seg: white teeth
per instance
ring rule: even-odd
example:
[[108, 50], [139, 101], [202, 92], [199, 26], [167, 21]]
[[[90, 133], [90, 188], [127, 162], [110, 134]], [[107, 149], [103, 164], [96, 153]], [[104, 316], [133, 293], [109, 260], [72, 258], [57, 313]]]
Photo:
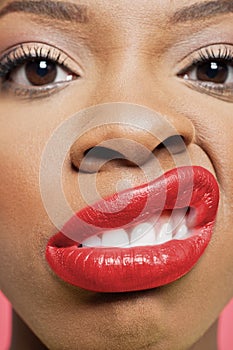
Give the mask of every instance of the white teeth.
[[114, 246], [119, 247], [123, 247], [129, 245], [129, 239], [128, 235], [124, 229], [118, 229], [116, 230], [106, 231], [102, 236], [102, 246], [105, 247], [112, 247]]
[[152, 224], [148, 223], [141, 223], [134, 228], [131, 233], [130, 246], [139, 246], [154, 245], [155, 243], [155, 231]]
[[172, 239], [172, 228], [171, 224], [167, 223], [166, 223], [164, 224], [163, 224], [160, 230], [156, 236], [156, 243], [159, 244], [164, 243]]
[[189, 224], [195, 222], [195, 217], [196, 215], [195, 210], [190, 212], [188, 218], [186, 214], [187, 208], [179, 209], [173, 210], [170, 214], [167, 210], [160, 216], [155, 215], [146, 222], [140, 223], [134, 227], [126, 230], [122, 229], [109, 230], [97, 236], [92, 236], [81, 242], [83, 246], [98, 247], [120, 247], [125, 248], [137, 246], [156, 245], [164, 243], [174, 239], [184, 239], [189, 238], [192, 234], [192, 225]]
[[187, 210], [185, 207], [184, 209], [174, 210], [172, 211], [171, 218], [171, 222], [173, 229], [173, 231], [175, 231], [183, 224], [185, 224], [186, 220], [186, 214]]
[[190, 211], [186, 218], [187, 226], [190, 227], [195, 227], [196, 223], [196, 209], [194, 208], [190, 208]]
[[186, 225], [184, 223], [183, 226], [182, 224], [176, 233], [174, 237], [176, 239], [181, 239], [185, 238], [188, 233], [188, 229]]
[[96, 246], [96, 247], [99, 246], [103, 245], [101, 243], [101, 238], [100, 238], [97, 236], [94, 236], [90, 237], [84, 240], [82, 243], [83, 246], [93, 246], [91, 247]]

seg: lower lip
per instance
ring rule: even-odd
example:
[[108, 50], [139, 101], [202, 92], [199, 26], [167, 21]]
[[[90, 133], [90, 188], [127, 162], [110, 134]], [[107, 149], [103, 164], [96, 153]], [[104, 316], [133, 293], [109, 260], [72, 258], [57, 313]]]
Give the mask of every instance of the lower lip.
[[[206, 195], [212, 187], [211, 202], [208, 209], [208, 201], [202, 203], [203, 193], [203, 188], [199, 200], [195, 199], [190, 199], [190, 206], [194, 207], [199, 213], [201, 224], [197, 227], [193, 229], [193, 235], [189, 238], [182, 240], [172, 240], [163, 244], [151, 246], [137, 246], [129, 248], [110, 247], [106, 248], [96, 247], [78, 247], [78, 243], [66, 237], [63, 233], [59, 232], [49, 240], [46, 249], [46, 258], [53, 271], [62, 279], [72, 285], [88, 290], [99, 292], [126, 292], [150, 289], [165, 285], [174, 281], [185, 275], [190, 271], [200, 258], [204, 252], [210, 241], [212, 236], [219, 198], [219, 192], [217, 183], [213, 176], [205, 169], [198, 167], [184, 167], [184, 173], [189, 173], [191, 168], [193, 172], [194, 179], [202, 173], [202, 178], [206, 178]], [[176, 169], [173, 169], [163, 176], [170, 178], [177, 176]], [[169, 203], [167, 203], [165, 209], [169, 209]], [[204, 216], [208, 216], [207, 223]], [[158, 184], [160, 179], [154, 181]], [[174, 203], [174, 199], [170, 202]]]

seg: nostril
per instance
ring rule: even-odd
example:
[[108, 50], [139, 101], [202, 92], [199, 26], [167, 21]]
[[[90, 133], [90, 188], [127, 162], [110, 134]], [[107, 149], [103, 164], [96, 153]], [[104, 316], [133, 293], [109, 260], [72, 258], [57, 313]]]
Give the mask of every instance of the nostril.
[[95, 146], [90, 148], [83, 152], [83, 156], [81, 161], [79, 164], [78, 169], [83, 172], [91, 173], [95, 173], [103, 171], [104, 168], [105, 170], [110, 167], [118, 164], [119, 166], [119, 161], [122, 166], [128, 164], [128, 161], [126, 157], [121, 153], [117, 151], [110, 148], [98, 146]]
[[165, 148], [171, 153], [174, 154], [180, 153], [184, 151], [185, 151], [186, 147], [185, 140], [183, 136], [179, 135], [174, 135], [169, 137], [158, 145], [155, 149], [155, 150], [159, 150]]
[[84, 156], [86, 159], [89, 158], [97, 160], [106, 160], [121, 159], [125, 159], [125, 156], [119, 152], [105, 147], [98, 146], [90, 148], [84, 152]]

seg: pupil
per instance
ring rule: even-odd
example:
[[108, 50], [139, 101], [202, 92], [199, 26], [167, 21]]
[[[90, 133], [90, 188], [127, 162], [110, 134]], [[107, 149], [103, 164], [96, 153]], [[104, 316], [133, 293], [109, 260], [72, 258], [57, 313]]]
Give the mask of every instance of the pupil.
[[43, 61], [39, 62], [38, 66], [37, 73], [40, 77], [43, 77], [47, 75], [48, 73], [48, 65], [46, 61]]
[[227, 64], [219, 62], [216, 62], [212, 61], [214, 62], [209, 62], [202, 64], [200, 64], [197, 68], [197, 78], [202, 81], [207, 81], [215, 83], [222, 84], [227, 80], [228, 74], [228, 68]]
[[207, 69], [207, 74], [210, 79], [214, 79], [218, 74], [219, 73], [218, 68], [219, 68], [217, 63], [213, 62], [211, 62], [208, 71]]
[[32, 85], [39, 86], [45, 85], [53, 83], [56, 78], [57, 74], [57, 68], [56, 63], [52, 62], [48, 60], [34, 60], [27, 63], [25, 68], [26, 74], [28, 80]]

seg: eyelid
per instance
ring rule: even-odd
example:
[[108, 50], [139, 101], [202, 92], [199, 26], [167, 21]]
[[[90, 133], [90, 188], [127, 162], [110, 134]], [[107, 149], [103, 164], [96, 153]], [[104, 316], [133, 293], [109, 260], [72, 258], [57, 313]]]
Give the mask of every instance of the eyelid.
[[9, 49], [4, 53], [0, 57], [0, 67], [7, 64], [9, 61], [13, 61], [22, 57], [22, 64], [27, 59], [40, 57], [49, 59], [64, 67], [68, 69], [78, 76], [84, 76], [84, 70], [80, 63], [75, 60], [62, 50], [55, 47], [51, 45], [46, 44], [37, 42], [29, 42], [27, 43], [23, 43], [15, 46]]
[[6, 91], [7, 93], [11, 93], [18, 98], [27, 100], [29, 99], [33, 100], [37, 100], [41, 99], [48, 98], [55, 93], [57, 93], [61, 91], [65, 88], [72, 83], [72, 81], [70, 82], [66, 81], [68, 82], [64, 82], [56, 83], [50, 86], [50, 85], [43, 87], [29, 87], [27, 88], [19, 86], [14, 87], [10, 82], [8, 82], [4, 85], [3, 92]]
[[232, 103], [233, 101], [233, 84], [229, 84], [231, 85], [227, 86], [220, 85], [217, 89], [213, 87], [211, 83], [204, 83], [198, 84], [197, 81], [188, 80], [184, 80], [185, 85], [197, 91], [197, 92], [217, 98], [225, 102]]

